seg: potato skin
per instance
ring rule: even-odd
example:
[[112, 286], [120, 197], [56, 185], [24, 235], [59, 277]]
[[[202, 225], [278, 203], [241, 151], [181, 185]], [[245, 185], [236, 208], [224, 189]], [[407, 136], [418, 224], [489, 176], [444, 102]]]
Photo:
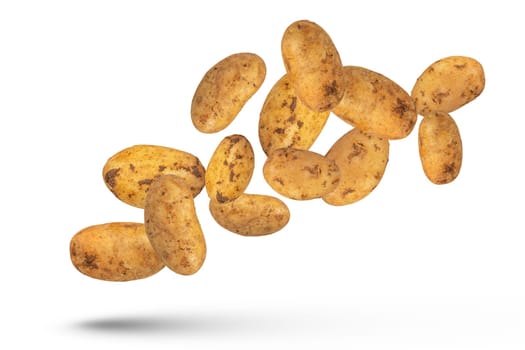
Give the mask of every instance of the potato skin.
[[326, 158], [334, 160], [340, 169], [341, 179], [335, 189], [321, 198], [327, 203], [336, 206], [346, 205], [359, 201], [368, 195], [376, 188], [383, 176], [389, 159], [389, 139], [366, 133], [356, 128], [355, 128], [345, 134], [337, 140], [326, 154]]
[[280, 230], [286, 226], [290, 218], [290, 212], [286, 204], [276, 197], [266, 195], [250, 194], [244, 193], [234, 200], [226, 203], [220, 203], [210, 199], [209, 206], [210, 212], [217, 223], [228, 231], [244, 236], [260, 236], [272, 234]]
[[434, 184], [446, 184], [452, 182], [459, 174], [461, 168], [463, 155], [462, 142], [459, 130], [454, 120], [448, 113], [442, 112], [433, 112], [424, 117], [420, 123], [418, 137], [420, 159], [426, 177]]
[[260, 113], [259, 124], [259, 140], [263, 150], [266, 155], [279, 148], [291, 147], [299, 149], [309, 149], [318, 137], [326, 123], [330, 113], [329, 111], [321, 112], [316, 112], [309, 108], [298, 98], [294, 88], [290, 82], [287, 73], [274, 84], [266, 98]]
[[253, 175], [255, 165], [253, 149], [248, 139], [242, 135], [235, 134], [226, 137], [220, 142], [213, 154], [208, 164], [205, 177], [205, 185], [208, 196], [212, 199], [222, 203], [233, 200], [243, 193], [247, 187]]
[[342, 62], [338, 51], [330, 36], [319, 24], [306, 20], [300, 20], [288, 25], [281, 39], [281, 51], [284, 64], [291, 83], [294, 87], [299, 98], [309, 108], [316, 112], [328, 111], [334, 108], [343, 97], [345, 87]]
[[413, 129], [417, 121], [417, 116], [413, 99], [405, 90], [392, 80], [381, 74], [365, 68], [356, 66], [344, 66], [345, 80], [345, 95], [339, 104], [333, 109], [333, 113], [347, 123], [366, 132], [371, 133], [391, 139], [401, 139], [407, 137]]
[[174, 175], [163, 175], [153, 181], [147, 194], [145, 202], [144, 217], [145, 231], [154, 250], [166, 266], [171, 270], [182, 275], [191, 275], [197, 272], [203, 264], [206, 256], [206, 242], [196, 213], [193, 196], [182, 179]]
[[333, 191], [336, 187], [340, 179], [340, 172], [335, 162], [315, 152], [291, 148], [282, 148], [274, 151], [268, 156], [263, 166], [263, 175], [267, 183], [278, 193], [288, 198], [299, 200], [307, 200], [321, 197], [327, 193]]
[[217, 63], [206, 72], [195, 91], [191, 105], [191, 114], [192, 122], [196, 129], [204, 133], [215, 133], [224, 129], [234, 120], [248, 100], [255, 94], [262, 84], [266, 76], [266, 65], [261, 57], [253, 53], [244, 52], [230, 55]]
[[485, 75], [482, 65], [476, 60], [472, 58], [464, 56], [449, 56], [436, 61], [426, 68], [416, 81], [411, 92], [411, 96], [415, 101], [417, 113], [423, 116], [435, 111], [440, 111], [449, 113], [472, 101], [480, 95], [484, 89], [485, 85]]
[[107, 281], [129, 281], [141, 279], [152, 276], [163, 269], [164, 265], [153, 249], [146, 235], [144, 224], [131, 222], [111, 222], [87, 227], [76, 233], [70, 241], [70, 257], [75, 268], [83, 274], [96, 279]]
[[126, 148], [116, 153], [107, 160], [103, 168], [103, 178], [106, 185], [115, 196], [122, 201], [135, 207], [144, 208], [145, 197], [150, 185], [154, 179], [164, 174], [174, 174], [184, 179], [186, 184], [190, 189], [194, 197], [200, 193], [205, 184], [205, 169], [198, 157], [182, 150], [162, 146], [141, 144]]

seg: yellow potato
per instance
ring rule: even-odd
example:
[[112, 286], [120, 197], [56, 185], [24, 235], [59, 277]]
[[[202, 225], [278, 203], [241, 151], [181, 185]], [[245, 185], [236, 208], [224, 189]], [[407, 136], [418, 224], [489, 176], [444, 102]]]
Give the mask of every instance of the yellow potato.
[[302, 102], [311, 109], [318, 112], [332, 110], [343, 97], [345, 87], [342, 62], [338, 51], [330, 36], [322, 27], [315, 23], [307, 20], [300, 20], [293, 23], [286, 28], [281, 40], [281, 51], [284, 64], [291, 83]]
[[263, 166], [263, 175], [267, 183], [278, 193], [289, 198], [299, 200], [305, 200], [318, 198], [335, 189], [340, 179], [340, 172], [335, 162], [317, 153], [307, 150], [303, 150], [291, 148], [283, 148], [273, 151], [267, 158]]
[[440, 111], [449, 113], [457, 109], [473, 100], [483, 92], [485, 84], [485, 77], [482, 65], [476, 60], [472, 58], [463, 56], [450, 56], [439, 60], [430, 65], [418, 78], [412, 89], [411, 95], [415, 101], [418, 114], [422, 115], [426, 115], [434, 111]]
[[342, 100], [333, 110], [334, 114], [349, 124], [366, 132], [371, 133], [391, 139], [401, 139], [409, 135], [415, 126], [417, 119], [414, 102], [409, 94], [395, 82], [383, 75], [365, 68], [354, 66], [344, 66], [345, 78], [345, 95]]
[[117, 198], [130, 205], [140, 208], [144, 208], [144, 200], [149, 187], [154, 179], [164, 174], [173, 174], [182, 178], [191, 191], [193, 196], [198, 196], [205, 184], [205, 168], [197, 157], [187, 152], [172, 148], [154, 145], [134, 145], [118, 152], [109, 158], [103, 168], [103, 178], [106, 185]]
[[337, 140], [326, 154], [326, 158], [334, 160], [340, 169], [341, 179], [335, 189], [322, 197], [325, 202], [329, 204], [338, 206], [353, 203], [362, 199], [372, 192], [379, 183], [383, 176], [389, 159], [389, 143], [388, 139], [371, 134], [366, 133], [356, 128], [354, 128]]
[[279, 148], [291, 147], [299, 149], [309, 149], [318, 137], [327, 121], [330, 112], [316, 112], [309, 108], [301, 102], [289, 80], [288, 75], [285, 74], [272, 88], [267, 96], [260, 113], [259, 124], [259, 139], [264, 152], [268, 155], [272, 151]]
[[252, 53], [236, 53], [225, 58], [217, 63], [205, 73], [194, 94], [191, 105], [191, 118], [196, 129], [204, 133], [215, 133], [224, 129], [234, 120], [248, 100], [253, 96], [263, 83], [266, 75], [266, 67], [262, 58]]
[[145, 231], [153, 248], [166, 266], [173, 271], [182, 275], [190, 275], [196, 273], [203, 265], [206, 255], [206, 244], [202, 229], [196, 213], [193, 196], [183, 180], [175, 175], [164, 175], [154, 180], [150, 187], [145, 200], [144, 215]]
[[248, 194], [244, 193], [234, 200], [226, 203], [220, 203], [210, 199], [209, 207], [211, 214], [218, 224], [227, 230], [245, 236], [259, 236], [272, 234], [282, 229], [289, 222], [290, 216], [289, 210], [285, 203], [276, 197], [266, 195]]
[[219, 144], [213, 154], [208, 164], [205, 177], [205, 185], [208, 196], [212, 199], [222, 203], [233, 200], [243, 193], [247, 187], [253, 174], [255, 165], [254, 160], [254, 153], [251, 145], [248, 139], [242, 135], [235, 134], [224, 138]]
[[77, 270], [86, 275], [93, 278], [108, 281], [128, 281], [142, 279], [154, 275], [165, 266], [153, 249], [146, 235], [144, 224], [129, 222], [113, 222], [90, 226], [81, 230], [73, 236], [70, 242], [70, 259]]
[[453, 118], [448, 114], [444, 112], [432, 112], [423, 118], [420, 124], [418, 137], [419, 145], [419, 151], [422, 167], [427, 178], [434, 184], [446, 184], [452, 182], [459, 174], [461, 168], [463, 155], [462, 146], [462, 142], [459, 130]]

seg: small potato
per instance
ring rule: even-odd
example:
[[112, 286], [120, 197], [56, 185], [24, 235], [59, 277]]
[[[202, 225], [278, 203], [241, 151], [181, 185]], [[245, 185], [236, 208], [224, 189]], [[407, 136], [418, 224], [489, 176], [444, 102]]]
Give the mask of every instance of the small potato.
[[376, 188], [383, 176], [389, 159], [389, 143], [388, 139], [371, 134], [368, 134], [356, 128], [354, 128], [338, 139], [326, 154], [326, 158], [334, 160], [340, 169], [341, 179], [335, 189], [322, 197], [326, 203], [337, 206], [353, 203], [362, 199], [369, 194]]
[[483, 68], [481, 64], [473, 58], [462, 56], [450, 56], [439, 60], [430, 65], [419, 77], [412, 89], [411, 96], [415, 100], [417, 113], [424, 116], [432, 112], [437, 111], [449, 113], [468, 103], [481, 94], [484, 89], [485, 83], [485, 77]]
[[366, 132], [375, 134], [390, 139], [402, 139], [409, 135], [415, 126], [417, 119], [414, 102], [408, 93], [395, 82], [383, 75], [365, 68], [354, 66], [344, 66], [345, 78], [345, 95], [340, 103], [334, 108], [333, 113], [347, 123]]
[[282, 229], [289, 222], [290, 216], [290, 212], [285, 203], [276, 197], [265, 195], [248, 194], [244, 193], [234, 200], [226, 203], [220, 203], [210, 199], [209, 208], [211, 213], [216, 222], [225, 229], [243, 236], [259, 236], [272, 234]]
[[272, 88], [267, 96], [260, 113], [259, 124], [259, 138], [263, 151], [268, 155], [274, 150], [280, 148], [291, 147], [299, 149], [309, 149], [318, 137], [326, 123], [330, 112], [317, 112], [312, 110], [301, 102], [289, 80], [288, 75], [283, 75]]
[[329, 111], [335, 107], [343, 97], [345, 87], [342, 62], [339, 53], [330, 36], [322, 27], [312, 21], [300, 20], [293, 23], [287, 27], [281, 40], [281, 51], [286, 71], [299, 99], [309, 108], [317, 112]]
[[318, 198], [335, 189], [340, 179], [340, 172], [335, 162], [317, 153], [307, 150], [303, 150], [291, 148], [283, 148], [273, 151], [267, 158], [263, 166], [263, 175], [267, 183], [278, 193], [289, 198], [299, 200], [305, 200]]
[[253, 96], [263, 83], [266, 75], [266, 67], [262, 58], [252, 53], [236, 53], [225, 58], [217, 63], [205, 73], [194, 94], [191, 105], [191, 118], [196, 129], [204, 133], [215, 133], [224, 129], [234, 120], [248, 100]]
[[144, 208], [145, 197], [149, 187], [154, 179], [164, 174], [174, 174], [183, 179], [194, 197], [200, 193], [205, 184], [205, 168], [197, 157], [189, 153], [176, 149], [153, 145], [134, 145], [119, 152], [109, 158], [103, 168], [103, 178], [106, 185], [117, 198], [130, 205], [140, 208]]
[[145, 231], [153, 248], [166, 266], [173, 271], [182, 275], [190, 275], [196, 273], [203, 265], [206, 255], [206, 242], [195, 210], [194, 199], [184, 180], [174, 175], [164, 175], [155, 179], [151, 185], [146, 197], [144, 211]]
[[458, 128], [453, 118], [448, 114], [444, 112], [432, 112], [423, 118], [420, 124], [418, 138], [421, 163], [426, 176], [433, 184], [446, 184], [452, 182], [458, 175], [460, 171], [463, 157], [461, 136]]
[[70, 258], [75, 268], [83, 274], [93, 278], [108, 281], [129, 281], [141, 279], [154, 275], [165, 266], [153, 249], [146, 235], [144, 224], [129, 222], [113, 222], [90, 226], [83, 229], [74, 235], [70, 242]]
[[247, 187], [253, 174], [255, 165], [254, 160], [254, 153], [251, 145], [248, 139], [242, 135], [235, 134], [224, 138], [217, 147], [208, 164], [205, 177], [205, 185], [208, 196], [212, 199], [222, 203], [233, 200], [243, 193]]

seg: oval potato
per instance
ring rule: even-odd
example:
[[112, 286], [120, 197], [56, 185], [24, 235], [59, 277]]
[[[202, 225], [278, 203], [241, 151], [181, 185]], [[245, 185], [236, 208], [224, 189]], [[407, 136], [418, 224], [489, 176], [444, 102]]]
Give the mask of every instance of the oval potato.
[[462, 146], [462, 142], [459, 130], [454, 120], [448, 113], [442, 112], [433, 112], [424, 117], [420, 123], [418, 137], [420, 159], [426, 177], [434, 184], [446, 184], [452, 182], [459, 174], [461, 168], [463, 155]]
[[339, 104], [333, 109], [333, 113], [347, 123], [366, 132], [376, 134], [391, 139], [402, 139], [409, 135], [417, 122], [417, 115], [414, 102], [409, 94], [395, 82], [381, 74], [365, 68], [356, 66], [344, 66], [345, 80], [345, 95]]
[[414, 85], [411, 94], [415, 101], [417, 113], [424, 116], [432, 112], [437, 111], [449, 113], [457, 109], [473, 100], [481, 94], [484, 89], [485, 83], [485, 77], [482, 65], [476, 60], [472, 58], [464, 56], [450, 56], [441, 59], [433, 63], [419, 76]]
[[259, 236], [272, 234], [282, 229], [289, 222], [290, 216], [290, 212], [286, 204], [276, 197], [266, 195], [248, 194], [244, 193], [234, 200], [226, 203], [220, 203], [210, 199], [209, 209], [213, 217], [219, 225], [227, 230], [243, 236]]
[[263, 166], [263, 175], [267, 183], [278, 193], [289, 198], [299, 200], [305, 200], [318, 198], [335, 189], [340, 179], [340, 172], [335, 162], [315, 152], [291, 148], [282, 148], [274, 151], [268, 156]]
[[70, 258], [76, 269], [85, 275], [96, 279], [108, 281], [129, 281], [141, 279], [152, 276], [161, 270], [165, 266], [153, 249], [146, 235], [144, 224], [131, 222], [112, 222], [87, 227], [76, 233], [70, 241]]
[[288, 25], [281, 39], [281, 51], [284, 64], [291, 83], [302, 102], [311, 109], [318, 112], [332, 110], [343, 97], [345, 87], [342, 62], [338, 51], [330, 36], [322, 27], [315, 23], [307, 20], [300, 20]]
[[225, 58], [217, 63], [205, 73], [194, 94], [191, 105], [191, 118], [196, 129], [204, 133], [215, 133], [224, 129], [234, 120], [248, 100], [253, 96], [263, 83], [266, 75], [266, 66], [262, 58], [253, 53], [236, 53]]
[[334, 160], [340, 169], [341, 179], [335, 189], [322, 197], [325, 202], [329, 204], [338, 206], [353, 203], [362, 199], [372, 192], [376, 188], [383, 176], [389, 159], [389, 143], [388, 139], [371, 134], [366, 133], [356, 128], [354, 128], [337, 140], [326, 154], [326, 158]]
[[144, 208], [145, 197], [150, 185], [154, 179], [164, 174], [174, 174], [183, 179], [194, 197], [200, 193], [205, 184], [205, 168], [197, 157], [187, 152], [172, 148], [154, 145], [134, 145], [118, 152], [107, 160], [103, 168], [103, 178], [106, 185], [117, 198], [130, 205], [140, 208]]

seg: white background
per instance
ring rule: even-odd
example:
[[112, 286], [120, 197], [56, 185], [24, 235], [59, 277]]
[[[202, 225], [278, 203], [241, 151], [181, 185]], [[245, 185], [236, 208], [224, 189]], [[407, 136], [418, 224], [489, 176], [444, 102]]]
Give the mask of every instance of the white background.
[[[518, 2], [294, 1], [18, 1], [0, 1], [1, 231], [0, 348], [27, 348], [35, 342], [41, 347], [89, 349], [99, 348], [240, 349], [294, 348], [355, 349], [523, 349], [525, 345], [525, 264], [523, 158], [523, 24]], [[114, 283], [95, 280], [78, 273], [69, 260], [69, 238], [88, 225], [114, 221], [142, 221], [142, 212], [117, 200], [105, 187], [100, 171], [107, 158], [123, 148], [144, 142], [192, 151], [205, 165], [219, 141], [228, 134], [241, 133], [250, 139], [256, 152], [256, 170], [247, 192], [276, 195], [262, 178], [263, 155], [257, 136], [258, 114], [267, 92], [284, 71], [280, 53], [280, 39], [285, 28], [297, 19], [309, 19], [323, 26], [337, 46], [344, 64], [361, 65], [390, 77], [409, 92], [420, 73], [435, 60], [450, 55], [469, 55], [483, 63], [487, 86], [480, 97], [452, 114], [461, 130], [464, 148], [463, 169], [453, 184], [435, 186], [426, 179], [419, 163], [416, 131], [403, 140], [392, 141], [389, 165], [381, 183], [370, 196], [348, 207], [331, 207], [321, 201], [299, 202], [285, 199], [293, 215], [287, 227], [274, 235], [255, 238], [241, 237], [220, 228], [209, 215], [206, 195], [197, 196], [196, 205], [209, 250], [204, 267], [194, 276], [179, 276], [167, 269], [141, 281]], [[189, 112], [192, 95], [204, 72], [224, 56], [245, 50], [259, 54], [267, 64], [267, 77], [262, 87], [228, 128], [214, 135], [200, 134], [191, 123]], [[323, 153], [350, 127], [332, 115], [312, 150]]]

